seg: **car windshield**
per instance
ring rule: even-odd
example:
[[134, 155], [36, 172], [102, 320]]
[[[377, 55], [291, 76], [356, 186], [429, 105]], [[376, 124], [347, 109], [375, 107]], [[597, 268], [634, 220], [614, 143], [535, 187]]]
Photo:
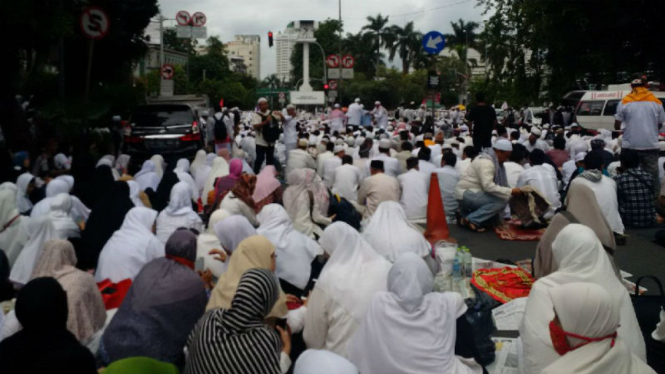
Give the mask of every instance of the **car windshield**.
[[194, 120], [192, 113], [189, 107], [181, 105], [149, 105], [147, 106], [141, 106], [136, 108], [131, 119], [132, 126], [143, 127], [158, 127], [184, 125], [191, 125]]

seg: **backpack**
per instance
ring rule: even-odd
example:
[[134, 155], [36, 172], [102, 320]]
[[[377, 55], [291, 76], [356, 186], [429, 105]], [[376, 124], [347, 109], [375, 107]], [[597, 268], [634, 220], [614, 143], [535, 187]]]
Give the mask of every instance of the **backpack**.
[[340, 221], [346, 223], [351, 226], [357, 230], [360, 230], [362, 217], [356, 209], [349, 201], [342, 197], [336, 194], [331, 195], [328, 214], [331, 215], [335, 214], [336, 216], [334, 222]]
[[215, 122], [214, 127], [214, 134], [215, 140], [222, 141], [226, 140], [228, 136], [228, 134], [225, 122], [223, 121], [224, 117], [229, 115], [225, 112], [220, 119]]
[[270, 122], [261, 128], [261, 130], [264, 140], [268, 143], [274, 143], [278, 140], [280, 133], [279, 125], [272, 116], [270, 113], [267, 117], [260, 114], [259, 114], [263, 120], [270, 117]]

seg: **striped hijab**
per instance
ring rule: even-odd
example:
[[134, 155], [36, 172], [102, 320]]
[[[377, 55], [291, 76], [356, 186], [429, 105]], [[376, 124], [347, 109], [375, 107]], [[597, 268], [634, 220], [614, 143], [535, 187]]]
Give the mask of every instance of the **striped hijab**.
[[263, 322], [277, 300], [279, 293], [276, 277], [269, 270], [253, 268], [245, 272], [240, 281], [230, 309], [212, 309], [203, 316], [190, 336], [187, 345], [189, 352], [185, 373], [190, 374], [226, 373], [241, 374], [277, 374], [281, 373], [280, 364], [281, 339], [275, 330], [267, 326]]

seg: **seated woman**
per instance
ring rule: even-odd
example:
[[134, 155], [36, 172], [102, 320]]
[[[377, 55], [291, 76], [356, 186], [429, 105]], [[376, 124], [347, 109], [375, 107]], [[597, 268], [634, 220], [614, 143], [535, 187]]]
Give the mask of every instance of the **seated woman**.
[[363, 230], [362, 236], [378, 253], [392, 263], [403, 253], [411, 252], [416, 254], [422, 258], [426, 257], [431, 258], [430, 253], [431, 246], [422, 234], [408, 221], [403, 208], [399, 203], [391, 201], [385, 201], [378, 206], [378, 208], [372, 216], [368, 224]]
[[221, 202], [225, 195], [234, 188], [236, 184], [240, 178], [242, 174], [242, 161], [238, 159], [232, 159], [228, 167], [229, 171], [228, 175], [223, 176], [218, 179], [215, 186], [214, 192], [214, 199], [212, 203], [217, 202]]
[[157, 212], [151, 209], [142, 207], [135, 207], [128, 212], [120, 229], [113, 234], [106, 244], [101, 252], [95, 274], [96, 283], [108, 279], [115, 284], [125, 279], [133, 279], [146, 264], [156, 258], [165, 257], [164, 245], [152, 234]]
[[256, 212], [255, 203], [252, 198], [256, 184], [256, 178], [257, 177], [245, 174], [240, 177], [235, 185], [229, 193], [228, 192], [222, 201], [219, 208], [227, 211], [232, 214], [237, 214], [245, 216], [255, 227], [259, 226], [259, 222], [256, 217]]
[[[204, 258], [204, 268], [211, 271], [215, 279], [217, 279], [225, 272], [228, 265], [228, 259], [217, 236], [216, 235], [214, 229], [215, 224], [231, 216], [227, 211], [219, 209], [212, 213], [209, 219], [207, 228], [197, 237], [197, 253], [196, 258]], [[218, 253], [218, 257], [214, 256]]]
[[269, 204], [264, 207], [257, 216], [261, 224], [257, 230], [258, 234], [267, 238], [275, 245], [277, 261], [276, 272], [283, 290], [288, 293], [297, 296], [307, 296], [302, 294], [310, 279], [312, 262], [316, 256], [324, 253], [318, 243], [301, 233], [295, 230], [287, 213], [281, 205], [275, 204]]
[[16, 206], [20, 214], [25, 215], [29, 215], [33, 207], [33, 204], [30, 199], [30, 196], [35, 186], [34, 182], [36, 178], [31, 174], [26, 172], [20, 175], [17, 180], [16, 185], [17, 187]]
[[51, 239], [66, 239], [58, 237], [51, 220], [47, 217], [42, 217], [31, 220], [27, 227], [27, 231], [30, 237], [18, 256], [11, 270], [9, 279], [18, 287], [25, 285], [31, 278], [33, 271], [42, 252], [44, 243]]
[[270, 270], [254, 268], [245, 272], [239, 280], [237, 288], [229, 307], [223, 309], [215, 308], [206, 313], [194, 329], [187, 342], [188, 356], [185, 372], [191, 374], [207, 374], [211, 373], [224, 374], [278, 374], [287, 372], [291, 364], [289, 357], [291, 347], [289, 333], [278, 326], [274, 329], [264, 324], [265, 319], [279, 298], [280, 291], [275, 276]]
[[329, 351], [309, 349], [302, 353], [297, 360], [294, 366], [294, 374], [359, 374], [357, 368], [350, 362], [346, 359]]
[[255, 190], [253, 196], [256, 206], [256, 211], [260, 212], [263, 207], [269, 204], [276, 203], [281, 203], [282, 199], [282, 194], [281, 183], [276, 177], [278, 173], [273, 165], [267, 165], [257, 176], [257, 181]]
[[72, 202], [71, 195], [64, 193], [62, 193], [55, 196], [51, 203], [51, 210], [49, 214], [49, 217], [54, 227], [57, 236], [61, 238], [80, 238], [81, 234], [80, 227], [76, 224], [71, 216]]
[[60, 239], [51, 239], [44, 244], [42, 253], [32, 274], [32, 278], [49, 277], [56, 278], [67, 294], [69, 316], [67, 322], [67, 328], [80, 342], [84, 343], [96, 332], [104, 326], [106, 319], [106, 309], [101, 295], [92, 275], [75, 267], [77, 260], [73, 246], [69, 241]]
[[620, 325], [621, 313], [611, 294], [601, 285], [579, 282], [552, 287], [549, 291], [554, 316], [549, 325], [551, 343], [560, 357], [543, 369], [542, 374], [563, 374], [574, 373], [597, 374], [655, 374], [654, 370], [636, 356], [617, 333]]
[[179, 182], [173, 186], [170, 195], [170, 199], [167, 207], [158, 215], [156, 223], [156, 236], [162, 243], [166, 243], [170, 236], [179, 228], [188, 228], [197, 230], [199, 232], [203, 231], [203, 222], [196, 212], [194, 212], [192, 205], [192, 191], [188, 184], [184, 182]]
[[[260, 269], [267, 269], [274, 272], [276, 267], [275, 248], [269, 240], [261, 236], [252, 236], [242, 241], [234, 252], [229, 261], [229, 265], [227, 270], [220, 278], [212, 292], [208, 303], [206, 307], [207, 311], [217, 308], [221, 308], [226, 309], [230, 307], [241, 277], [248, 270], [257, 268]], [[286, 304], [286, 295], [279, 289], [279, 298], [272, 309], [266, 316], [272, 318], [286, 318], [288, 311]]]
[[346, 223], [336, 222], [324, 231], [319, 243], [330, 258], [324, 267], [309, 298], [304, 324], [303, 337], [308, 348], [328, 350], [347, 358], [347, 344], [360, 324], [374, 294], [387, 289], [387, 277], [391, 264], [377, 253], [367, 242], [363, 240], [358, 232]]
[[284, 192], [283, 197], [284, 206], [293, 222], [294, 228], [298, 231], [312, 238], [321, 237], [323, 231], [319, 225], [327, 226], [332, 223], [332, 219], [328, 217], [329, 199], [329, 195], [327, 190], [321, 179], [315, 171], [311, 169], [296, 169], [289, 173], [287, 177], [287, 181], [289, 186]]
[[215, 187], [216, 181], [221, 178], [228, 175], [230, 170], [230, 166], [226, 159], [221, 157], [217, 157], [213, 159], [211, 169], [208, 173], [207, 177], [204, 184], [202, 194], [202, 199], [205, 203], [209, 201], [211, 195], [215, 196]]
[[29, 239], [27, 228], [29, 227], [30, 218], [19, 214], [17, 207], [16, 201], [19, 197], [13, 192], [9, 190], [2, 190], [0, 193], [0, 227], [3, 227], [0, 231], [0, 249], [7, 255], [9, 268], [14, 264], [22, 249]]
[[74, 335], [67, 330], [68, 310], [67, 294], [58, 281], [52, 278], [38, 278], [29, 282], [19, 291], [15, 306], [16, 317], [22, 326], [22, 330], [0, 342], [0, 358], [3, 373], [22, 374], [47, 373], [97, 374], [95, 359], [92, 353], [78, 341]]
[[357, 331], [349, 343], [347, 350], [350, 361], [356, 365], [363, 374], [400, 373], [475, 373], [480, 374], [484, 371], [473, 359], [467, 360], [455, 356], [456, 322], [468, 309], [460, 294], [451, 292], [441, 293], [433, 292], [433, 276], [428, 270], [427, 264], [416, 254], [407, 252], [397, 258], [388, 275], [388, 291], [375, 293]]
[[603, 286], [612, 296], [613, 302], [619, 306], [621, 325], [618, 330], [619, 336], [623, 338], [634, 354], [644, 361], [646, 357], [645, 345], [630, 298], [626, 289], [617, 277], [601, 243], [592, 229], [579, 224], [568, 224], [557, 236], [552, 245], [552, 254], [554, 262], [558, 264], [558, 270], [538, 280], [534, 284], [529, 295], [520, 333], [524, 350], [524, 373], [539, 373], [559, 357], [552, 344], [548, 324], [555, 318], [550, 295], [551, 288], [561, 285], [576, 282], [588, 282]]
[[148, 160], [143, 163], [140, 171], [134, 175], [134, 179], [139, 185], [141, 190], [144, 191], [148, 189], [153, 189], [151, 190], [156, 191], [160, 181], [161, 177], [157, 175], [155, 171], [156, 167], [154, 161]]
[[189, 171], [190, 169], [190, 163], [188, 159], [183, 158], [178, 160], [175, 168], [174, 172], [177, 176], [180, 182], [184, 182], [187, 183], [192, 191], [192, 201], [197, 202], [200, 196], [198, 189], [194, 180]]
[[192, 329], [205, 311], [207, 296], [204, 284], [194, 270], [194, 263], [196, 259], [196, 237], [190, 230], [182, 229], [174, 232], [167, 242], [165, 247], [166, 257], [156, 259], [145, 265], [135, 279], [122, 304], [106, 329], [102, 338], [101, 346], [102, 358], [107, 364], [121, 359], [138, 356], [147, 357], [185, 367], [183, 348]]
[[[208, 254], [217, 255], [214, 262], [222, 264], [220, 271], [220, 277], [228, 268], [229, 260], [233, 253], [241, 242], [247, 238], [253, 236], [258, 235], [255, 228], [244, 216], [238, 215], [233, 215], [214, 224], [213, 231], [220, 246]], [[215, 275], [215, 265], [211, 269]], [[224, 262], [219, 261], [226, 257]]]

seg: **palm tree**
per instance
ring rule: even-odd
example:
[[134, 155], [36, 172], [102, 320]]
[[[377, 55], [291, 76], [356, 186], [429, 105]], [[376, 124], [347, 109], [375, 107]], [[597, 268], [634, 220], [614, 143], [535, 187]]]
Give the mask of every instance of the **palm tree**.
[[421, 47], [422, 34], [414, 29], [414, 24], [412, 20], [403, 27], [394, 25], [389, 28], [390, 32], [384, 37], [386, 45], [389, 51], [389, 61], [392, 62], [397, 54], [402, 59], [402, 72], [404, 75], [408, 74], [411, 65], [420, 51]]
[[475, 30], [480, 26], [477, 22], [466, 22], [460, 18], [457, 22], [450, 22], [454, 33], [445, 35], [447, 46], [454, 50], [457, 54], [460, 60], [466, 64], [470, 63], [473, 65], [477, 65], [477, 61], [472, 61], [467, 58], [469, 48], [476, 48], [478, 45], [478, 35]]
[[389, 33], [389, 29], [387, 26], [388, 20], [389, 22], [389, 17], [384, 17], [378, 13], [376, 17], [368, 16], [366, 20], [370, 23], [361, 28], [361, 31], [374, 35], [375, 37], [373, 45], [374, 56], [376, 60], [376, 68], [381, 64], [381, 55], [380, 51], [381, 47], [385, 45], [385, 36]]
[[261, 84], [261, 86], [268, 88], [280, 88], [282, 84], [282, 82], [275, 73], [264, 78]]

